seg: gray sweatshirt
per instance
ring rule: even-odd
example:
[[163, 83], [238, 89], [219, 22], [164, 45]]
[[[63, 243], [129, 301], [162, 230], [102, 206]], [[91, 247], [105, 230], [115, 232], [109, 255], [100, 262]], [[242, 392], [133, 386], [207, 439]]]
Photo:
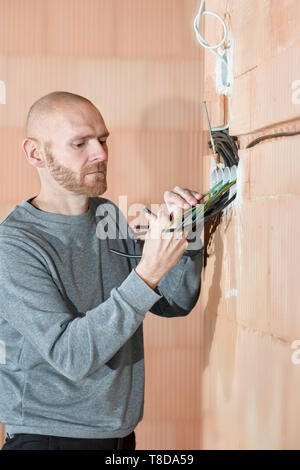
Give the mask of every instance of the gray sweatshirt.
[[[110, 248], [141, 255], [142, 244], [131, 237], [125, 217], [115, 204], [103, 197], [89, 198], [89, 210], [82, 215], [67, 216], [39, 210], [28, 201], [23, 201], [13, 209], [0, 225], [0, 342], [5, 348], [5, 360], [0, 361], [0, 421], [5, 423], [8, 434], [27, 433], [86, 438], [106, 438], [123, 437], [132, 432], [142, 418], [144, 402], [144, 370], [143, 321], [148, 311], [164, 317], [186, 316], [193, 308], [199, 298], [202, 261], [202, 250], [192, 256], [182, 256], [176, 265], [164, 277], [154, 291], [133, 270], [140, 260], [122, 257], [109, 251]], [[113, 235], [109, 231], [114, 225], [117, 229]], [[109, 236], [103, 237], [105, 230]]]

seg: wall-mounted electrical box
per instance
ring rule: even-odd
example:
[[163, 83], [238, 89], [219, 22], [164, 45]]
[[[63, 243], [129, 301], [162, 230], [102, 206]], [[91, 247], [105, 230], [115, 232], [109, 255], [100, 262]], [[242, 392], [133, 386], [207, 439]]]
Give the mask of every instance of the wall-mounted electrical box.
[[[229, 167], [222, 163], [216, 163], [215, 159], [211, 157], [210, 178], [210, 187], [213, 188], [219, 183], [222, 185], [235, 181], [237, 177], [237, 169], [236, 165]], [[230, 187], [228, 199], [230, 199], [236, 194], [237, 188], [237, 182]]]
[[234, 79], [233, 68], [233, 54], [234, 42], [232, 37], [226, 49], [218, 48], [218, 55], [216, 58], [216, 90], [218, 94], [224, 95], [231, 98], [232, 92]]

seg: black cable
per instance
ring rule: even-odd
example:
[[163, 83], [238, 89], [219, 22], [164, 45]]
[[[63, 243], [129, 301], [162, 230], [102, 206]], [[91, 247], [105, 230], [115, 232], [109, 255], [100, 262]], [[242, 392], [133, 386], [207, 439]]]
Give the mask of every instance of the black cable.
[[[114, 253], [120, 256], [122, 256], [128, 258], [140, 258], [143, 256], [141, 255], [134, 255], [125, 253], [114, 249], [110, 249], [110, 252]], [[198, 252], [202, 250], [202, 248], [198, 250], [186, 250], [185, 254], [181, 255], [184, 257], [191, 257], [195, 256]]]
[[110, 252], [117, 254], [120, 256], [123, 256], [129, 258], [141, 258], [141, 255], [137, 255], [127, 254], [117, 250], [111, 249], [110, 248]]
[[[126, 257], [129, 258], [139, 258], [139, 259], [143, 256], [141, 255], [133, 255], [124, 253], [117, 250], [110, 249], [110, 251], [120, 256]], [[181, 256], [185, 257], [192, 257], [196, 255], [200, 250], [187, 250], [187, 252]]]
[[261, 136], [257, 138], [252, 141], [247, 145], [246, 149], [253, 147], [260, 142], [264, 140], [280, 137], [289, 136], [299, 135], [300, 133], [300, 131], [296, 131], [294, 132], [283, 132]]
[[[228, 130], [222, 131], [212, 131], [212, 135], [214, 142], [215, 149], [217, 154], [223, 159], [225, 166], [232, 167], [230, 166], [238, 165], [239, 159], [238, 150], [237, 146], [235, 142], [235, 138], [229, 135]], [[210, 140], [208, 144], [211, 149], [212, 147]]]
[[212, 212], [208, 214], [207, 212], [205, 216], [204, 217], [204, 224], [206, 224], [210, 218], [223, 210], [236, 198], [236, 194], [233, 195], [235, 196], [233, 196], [225, 202], [222, 206], [218, 206], [218, 208]]
[[[220, 156], [224, 163], [225, 167], [237, 166], [239, 162], [238, 148], [235, 141], [238, 139], [229, 135], [228, 129], [221, 131], [212, 131], [212, 136], [214, 143], [216, 153]], [[210, 205], [204, 216], [204, 224], [206, 224], [209, 219], [220, 212], [226, 207], [235, 199], [236, 195], [235, 193], [229, 200], [229, 193], [230, 195], [229, 188], [226, 192], [219, 194], [214, 201]], [[210, 148], [212, 148], [212, 144], [210, 140], [208, 144]]]

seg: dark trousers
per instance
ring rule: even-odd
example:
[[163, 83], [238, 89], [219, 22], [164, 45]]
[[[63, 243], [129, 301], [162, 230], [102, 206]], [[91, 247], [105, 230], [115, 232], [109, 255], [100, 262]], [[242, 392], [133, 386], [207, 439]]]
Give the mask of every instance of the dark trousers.
[[135, 432], [133, 431], [132, 433], [122, 438], [94, 439], [78, 438], [62, 437], [45, 435], [31, 434], [16, 434], [11, 437], [7, 437], [2, 450], [135, 450]]

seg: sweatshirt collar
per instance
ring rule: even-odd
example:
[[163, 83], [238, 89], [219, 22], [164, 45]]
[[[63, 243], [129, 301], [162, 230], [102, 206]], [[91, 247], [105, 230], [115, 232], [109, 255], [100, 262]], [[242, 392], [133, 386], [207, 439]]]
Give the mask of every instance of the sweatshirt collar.
[[24, 199], [19, 205], [38, 219], [50, 222], [53, 222], [65, 224], [82, 224], [87, 222], [92, 219], [93, 210], [92, 207], [92, 198], [89, 198], [89, 204], [88, 211], [82, 214], [78, 215], [66, 215], [43, 211], [43, 210], [39, 209], [29, 202], [37, 196], [34, 196], [25, 201]]

